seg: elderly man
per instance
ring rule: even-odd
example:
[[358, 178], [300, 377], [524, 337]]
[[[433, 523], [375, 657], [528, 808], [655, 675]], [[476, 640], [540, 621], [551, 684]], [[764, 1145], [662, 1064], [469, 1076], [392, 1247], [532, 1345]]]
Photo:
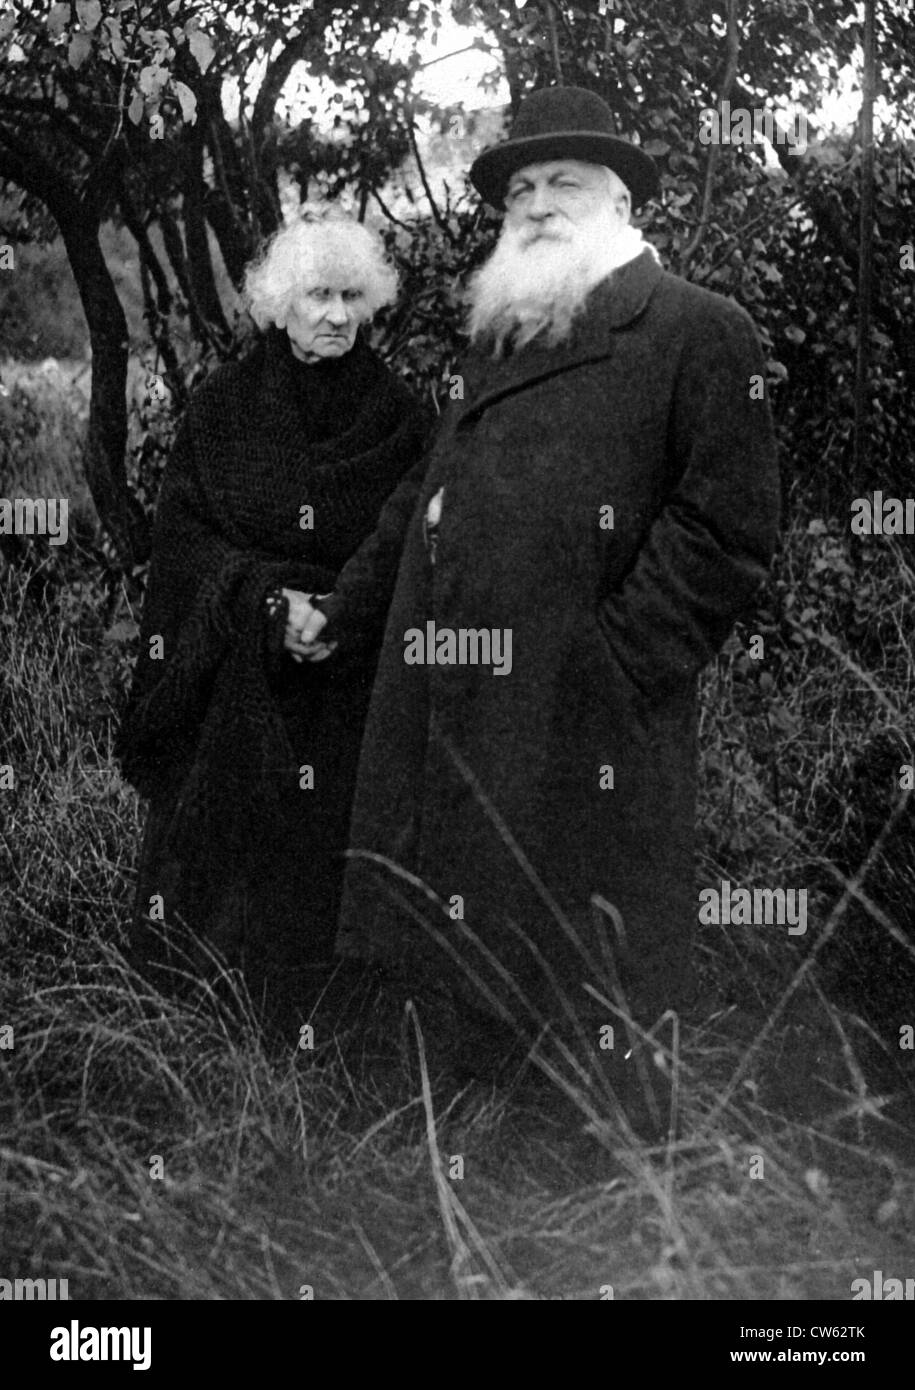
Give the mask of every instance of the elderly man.
[[484, 200], [507, 213], [498, 245], [470, 286], [470, 346], [414, 506], [408, 489], [394, 496], [379, 532], [343, 573], [328, 611], [327, 639], [354, 640], [363, 612], [386, 596], [393, 550], [411, 511], [360, 763], [339, 948], [346, 955], [384, 962], [418, 981], [425, 970], [469, 1005], [476, 1001], [532, 1030], [572, 1010], [593, 1030], [611, 1022], [615, 974], [635, 1016], [648, 1021], [693, 999], [692, 934], [697, 915], [693, 855], [697, 749], [697, 679], [764, 578], [776, 539], [779, 490], [769, 406], [759, 395], [765, 367], [751, 320], [738, 305], [668, 274], [628, 218], [657, 188], [656, 168], [643, 151], [614, 135], [610, 108], [588, 90], [567, 88], [536, 91], [522, 103], [510, 139], [483, 152], [470, 175]]

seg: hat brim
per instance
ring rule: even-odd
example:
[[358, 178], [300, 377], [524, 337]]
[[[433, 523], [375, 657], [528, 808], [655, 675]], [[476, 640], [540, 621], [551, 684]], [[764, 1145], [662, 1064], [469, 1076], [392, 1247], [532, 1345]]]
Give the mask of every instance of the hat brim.
[[657, 193], [661, 184], [655, 162], [637, 146], [613, 136], [594, 131], [566, 131], [526, 137], [501, 143], [485, 149], [474, 162], [469, 173], [470, 180], [484, 201], [497, 209], [504, 210], [504, 197], [509, 179], [516, 172], [527, 165], [561, 159], [572, 159], [605, 165], [618, 175], [629, 189], [634, 210]]

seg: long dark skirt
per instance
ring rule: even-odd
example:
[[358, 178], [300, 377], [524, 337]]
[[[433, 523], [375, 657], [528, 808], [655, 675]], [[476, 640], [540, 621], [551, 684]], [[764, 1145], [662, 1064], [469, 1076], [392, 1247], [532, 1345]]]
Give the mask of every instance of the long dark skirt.
[[307, 764], [315, 770], [312, 790], [292, 789], [284, 796], [281, 815], [262, 836], [255, 829], [244, 869], [222, 868], [215, 874], [207, 845], [182, 838], [178, 812], [182, 784], [177, 778], [150, 802], [138, 867], [136, 903], [130, 938], [131, 961], [166, 985], [165, 967], [173, 984], [179, 981], [176, 970], [210, 978], [219, 973], [213, 955], [242, 974], [254, 1004], [270, 1022], [292, 1025], [306, 1013], [311, 996], [330, 970], [348, 830], [361, 739], [369, 701], [374, 662], [330, 659], [322, 663], [297, 665], [287, 658], [275, 693], [295, 755], [295, 769]]

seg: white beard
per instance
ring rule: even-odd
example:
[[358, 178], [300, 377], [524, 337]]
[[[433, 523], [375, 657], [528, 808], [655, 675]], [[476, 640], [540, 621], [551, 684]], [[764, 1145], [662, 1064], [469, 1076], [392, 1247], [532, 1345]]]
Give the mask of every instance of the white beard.
[[592, 289], [615, 269], [638, 256], [647, 246], [657, 258], [657, 254], [638, 229], [625, 224], [621, 227], [614, 209], [608, 206], [586, 222], [564, 228], [562, 239], [544, 238], [528, 243], [529, 228], [516, 229], [505, 222], [494, 253], [469, 282], [466, 298], [470, 309], [468, 327], [472, 343], [484, 343], [496, 358], [501, 355], [509, 336], [516, 351], [541, 334], [546, 347], [555, 347], [568, 336], [574, 320]]

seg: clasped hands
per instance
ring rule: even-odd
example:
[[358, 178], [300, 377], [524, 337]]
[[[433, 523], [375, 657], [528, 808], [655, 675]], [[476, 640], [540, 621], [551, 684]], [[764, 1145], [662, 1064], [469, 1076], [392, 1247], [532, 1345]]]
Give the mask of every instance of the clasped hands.
[[323, 643], [318, 636], [328, 621], [326, 615], [312, 605], [311, 600], [315, 595], [283, 587], [282, 593], [287, 602], [288, 609], [284, 640], [284, 646], [294, 660], [299, 663], [303, 661], [316, 662], [322, 661], [331, 655], [337, 646], [337, 642]]

